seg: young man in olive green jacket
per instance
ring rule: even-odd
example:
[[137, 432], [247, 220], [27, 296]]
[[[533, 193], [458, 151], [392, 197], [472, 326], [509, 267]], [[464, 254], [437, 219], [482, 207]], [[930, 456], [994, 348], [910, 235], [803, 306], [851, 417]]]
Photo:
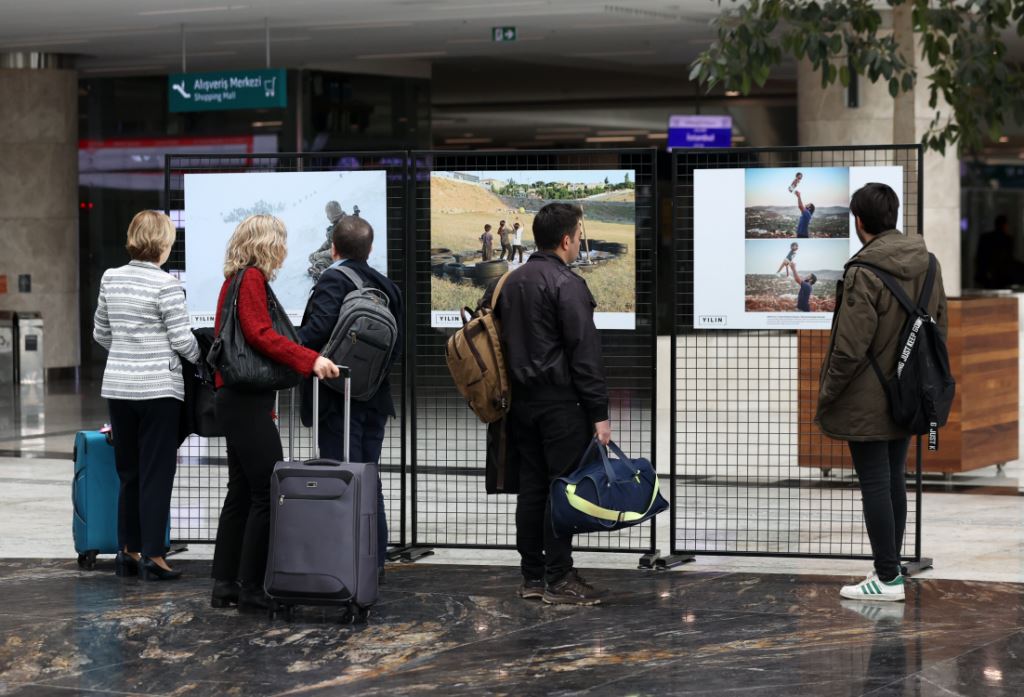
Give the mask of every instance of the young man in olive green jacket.
[[[842, 588], [841, 597], [853, 599], [900, 601], [905, 599], [900, 557], [907, 513], [905, 464], [911, 435], [892, 421], [885, 391], [867, 356], [874, 355], [887, 378], [895, 373], [902, 331], [908, 319], [908, 314], [872, 270], [849, 264], [863, 261], [894, 276], [909, 296], [915, 300], [920, 297], [929, 266], [929, 254], [921, 235], [904, 235], [897, 230], [899, 203], [895, 192], [885, 184], [871, 183], [858, 190], [852, 197], [850, 207], [863, 248], [848, 262], [837, 298], [828, 352], [822, 367], [818, 408], [815, 421], [824, 433], [833, 438], [847, 441], [861, 487], [865, 520], [874, 558], [875, 573], [860, 583]], [[927, 308], [945, 338], [947, 323], [946, 300], [939, 268]]]

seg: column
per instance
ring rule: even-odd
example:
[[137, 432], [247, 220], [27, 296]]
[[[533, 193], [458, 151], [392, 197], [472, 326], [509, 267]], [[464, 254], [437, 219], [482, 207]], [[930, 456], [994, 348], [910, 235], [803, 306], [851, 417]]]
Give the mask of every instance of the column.
[[[41, 312], [45, 323], [44, 362], [47, 369], [77, 367], [80, 363], [80, 343], [78, 285], [79, 251], [78, 229], [77, 76], [66, 56], [32, 53], [0, 54], [0, 237], [0, 276], [7, 276], [7, 291], [0, 294], [0, 310]], [[19, 276], [32, 279], [29, 293], [19, 290]]]
[[[929, 71], [916, 45], [904, 53], [917, 62], [918, 81], [913, 92], [892, 99], [885, 79], [873, 84], [863, 76], [859, 80], [858, 107], [847, 107], [847, 90], [838, 83], [823, 90], [820, 78], [807, 61], [802, 61], [798, 68], [798, 136], [800, 145], [828, 146], [833, 145], [873, 145], [919, 143], [928, 129], [934, 112], [928, 105], [929, 97], [926, 78]], [[923, 230], [928, 247], [941, 262], [946, 295], [959, 295], [961, 289], [960, 204], [960, 166], [955, 147], [948, 148], [945, 156], [930, 150], [925, 152], [923, 169], [920, 174], [923, 185]], [[902, 43], [915, 44], [907, 8], [899, 8], [892, 15], [893, 29]]]

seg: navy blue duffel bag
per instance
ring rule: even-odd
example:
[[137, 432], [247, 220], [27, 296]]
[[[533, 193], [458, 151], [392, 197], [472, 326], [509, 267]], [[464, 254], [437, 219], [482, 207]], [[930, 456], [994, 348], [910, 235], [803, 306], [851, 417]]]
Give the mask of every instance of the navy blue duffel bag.
[[585, 452], [577, 469], [570, 475], [552, 481], [550, 497], [552, 527], [557, 536], [615, 530], [640, 524], [668, 508], [668, 503], [659, 492], [659, 480], [649, 459], [628, 459], [613, 441], [608, 446], [618, 459], [610, 459], [606, 451], [595, 438]]

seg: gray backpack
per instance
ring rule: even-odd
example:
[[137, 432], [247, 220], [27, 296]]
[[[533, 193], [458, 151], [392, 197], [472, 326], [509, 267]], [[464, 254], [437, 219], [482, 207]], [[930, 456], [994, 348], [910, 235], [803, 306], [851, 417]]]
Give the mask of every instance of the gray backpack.
[[[381, 290], [367, 285], [355, 271], [342, 265], [334, 268], [342, 273], [355, 285], [355, 289], [347, 294], [340, 307], [338, 318], [331, 337], [320, 353], [338, 365], [350, 367], [351, 372], [351, 399], [359, 401], [367, 401], [373, 397], [388, 374], [398, 338], [398, 325], [389, 307], [389, 297]], [[343, 380], [338, 378], [325, 381], [328, 386], [341, 393], [344, 388]]]

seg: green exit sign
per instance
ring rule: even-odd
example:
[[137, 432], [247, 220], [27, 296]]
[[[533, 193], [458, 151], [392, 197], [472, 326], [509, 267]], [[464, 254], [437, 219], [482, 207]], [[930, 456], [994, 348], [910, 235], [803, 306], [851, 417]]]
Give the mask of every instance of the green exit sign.
[[286, 71], [282, 69], [256, 70], [173, 74], [168, 77], [168, 97], [169, 109], [171, 113], [287, 107]]
[[516, 27], [492, 27], [492, 37], [494, 42], [512, 42], [516, 41], [517, 35]]

